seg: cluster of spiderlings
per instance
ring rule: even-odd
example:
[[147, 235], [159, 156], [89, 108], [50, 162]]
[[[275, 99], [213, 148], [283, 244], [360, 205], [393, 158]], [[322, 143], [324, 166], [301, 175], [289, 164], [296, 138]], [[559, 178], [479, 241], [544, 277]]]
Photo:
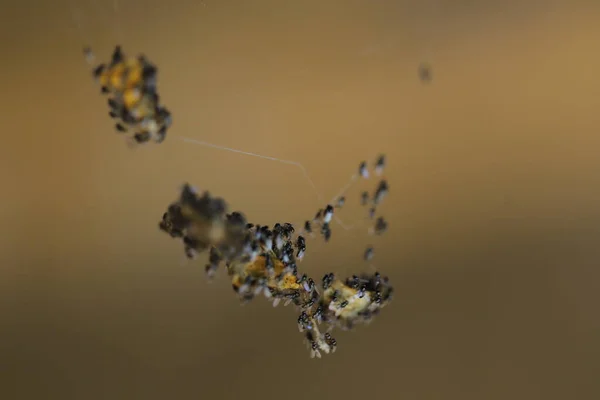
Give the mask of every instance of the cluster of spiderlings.
[[[100, 83], [102, 93], [108, 96], [109, 113], [110, 117], [117, 121], [114, 125], [118, 133], [131, 134], [130, 139], [132, 144], [140, 144], [152, 141], [159, 143], [163, 141], [172, 122], [170, 111], [160, 104], [157, 88], [157, 68], [142, 55], [135, 57], [127, 57], [118, 45], [114, 50], [109, 64], [103, 63], [93, 67], [93, 76]], [[84, 51], [90, 65], [95, 61], [91, 49], [87, 48]]]
[[[331, 272], [317, 282], [305, 274], [298, 272], [298, 265], [307, 251], [306, 240], [303, 234], [312, 234], [313, 228], [319, 231], [325, 241], [329, 241], [331, 234], [331, 222], [335, 208], [343, 207], [344, 199], [340, 197], [335, 206], [328, 205], [318, 212], [313, 220], [306, 221], [299, 233], [291, 223], [277, 223], [271, 227], [249, 223], [241, 212], [228, 213], [226, 202], [206, 192], [199, 194], [187, 184], [182, 189], [179, 199], [170, 205], [159, 224], [160, 229], [173, 237], [182, 239], [187, 257], [194, 258], [196, 254], [208, 251], [209, 255], [206, 271], [209, 277], [213, 277], [220, 264], [224, 263], [231, 278], [233, 289], [244, 303], [262, 294], [275, 305], [282, 302], [286, 305], [292, 304], [299, 310], [298, 327], [308, 341], [312, 357], [321, 357], [322, 352], [329, 353], [335, 351], [337, 342], [330, 333], [332, 328], [350, 329], [358, 323], [370, 321], [392, 298], [393, 289], [386, 278], [377, 273], [363, 274], [346, 279], [339, 279]], [[388, 189], [386, 181], [382, 179], [373, 196], [372, 204], [375, 208], [382, 200]], [[367, 164], [363, 163], [358, 171], [367, 179]], [[376, 164], [376, 172], [383, 169], [384, 158], [382, 156]], [[377, 221], [374, 229], [379, 233], [383, 232]]]

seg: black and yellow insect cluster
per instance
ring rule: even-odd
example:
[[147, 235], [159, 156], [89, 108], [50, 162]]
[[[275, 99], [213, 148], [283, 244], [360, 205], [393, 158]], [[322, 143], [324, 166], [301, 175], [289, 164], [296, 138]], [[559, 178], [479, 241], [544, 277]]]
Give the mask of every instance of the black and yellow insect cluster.
[[[387, 278], [377, 273], [360, 275], [345, 279], [339, 279], [332, 273], [327, 273], [317, 282], [305, 274], [298, 271], [298, 265], [307, 251], [305, 235], [313, 235], [313, 229], [319, 233], [325, 241], [329, 241], [334, 210], [344, 203], [343, 199], [318, 211], [314, 218], [305, 222], [303, 228], [297, 232], [296, 227], [289, 223], [277, 223], [271, 227], [249, 223], [241, 212], [228, 212], [227, 204], [223, 199], [214, 197], [208, 192], [198, 193], [188, 185], [184, 185], [178, 200], [170, 205], [159, 224], [160, 229], [175, 238], [182, 240], [186, 254], [191, 259], [198, 253], [209, 252], [209, 259], [205, 269], [210, 278], [223, 262], [232, 281], [233, 288], [242, 301], [246, 302], [261, 294], [276, 305], [281, 302], [294, 305], [299, 310], [298, 323], [299, 330], [305, 334], [313, 357], [335, 351], [336, 341], [330, 333], [332, 328], [350, 329], [358, 323], [370, 321], [392, 298], [393, 289]], [[373, 194], [363, 193], [364, 206], [370, 205], [369, 214], [374, 214], [388, 191], [387, 180], [381, 179]], [[383, 217], [373, 217], [372, 234], [381, 235], [387, 228], [387, 223]], [[365, 260], [369, 261], [374, 251], [370, 246], [365, 252]], [[367, 163], [362, 163], [359, 170], [364, 177], [367, 173]], [[376, 164], [381, 168], [384, 159], [380, 158]], [[327, 327], [323, 330], [319, 329], [321, 324]]]
[[[229, 212], [227, 202], [206, 192], [199, 193], [186, 183], [182, 189], [178, 200], [168, 206], [159, 224], [160, 230], [182, 241], [187, 257], [192, 258], [201, 253], [208, 253], [208, 262], [205, 269], [208, 276], [212, 278], [220, 265], [224, 263], [234, 289], [241, 301], [246, 302], [262, 294], [276, 305], [282, 302], [286, 305], [293, 304], [298, 311], [298, 329], [304, 334], [313, 358], [336, 350], [336, 341], [330, 333], [333, 328], [350, 329], [357, 324], [370, 321], [391, 300], [393, 291], [388, 278], [377, 273], [355, 275], [342, 280], [329, 272], [317, 281], [298, 271], [298, 265], [307, 251], [307, 238], [319, 235], [326, 243], [331, 239], [333, 214], [346, 203], [343, 197], [319, 210], [314, 218], [305, 221], [301, 228], [288, 223], [277, 223], [272, 227], [250, 223], [242, 212]], [[116, 127], [120, 131], [133, 130], [136, 143], [146, 142], [151, 138], [158, 142], [162, 141], [170, 124], [170, 113], [159, 105], [156, 89], [156, 68], [143, 57], [131, 59], [123, 57], [121, 49], [116, 47], [110, 64], [96, 67], [93, 74], [100, 81], [102, 92], [109, 94], [110, 116], [120, 120]], [[387, 221], [378, 214], [378, 207], [388, 192], [388, 182], [382, 177], [373, 192], [362, 192], [360, 202], [367, 210], [371, 234], [379, 235], [387, 230]], [[373, 165], [375, 174], [382, 176], [386, 159], [381, 155]], [[359, 165], [357, 176], [368, 179], [371, 169], [365, 161]], [[373, 258], [373, 248], [368, 246], [364, 253], [365, 262]]]
[[[102, 93], [108, 95], [109, 116], [116, 120], [115, 127], [118, 132], [125, 133], [130, 133], [133, 143], [144, 143], [152, 140], [158, 143], [163, 141], [172, 122], [171, 115], [168, 109], [161, 105], [157, 87], [157, 68], [142, 55], [135, 57], [127, 57], [122, 51], [121, 47], [117, 46], [113, 52], [110, 63], [103, 63], [94, 67], [93, 76], [100, 83]], [[93, 52], [87, 47], [84, 51], [89, 63], [93, 63]]]

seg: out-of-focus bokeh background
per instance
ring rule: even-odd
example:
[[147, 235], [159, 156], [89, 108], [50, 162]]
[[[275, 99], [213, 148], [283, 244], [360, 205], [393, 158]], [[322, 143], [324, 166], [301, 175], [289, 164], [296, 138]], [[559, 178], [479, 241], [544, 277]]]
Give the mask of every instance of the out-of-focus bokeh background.
[[[5, 3], [1, 17], [2, 83], [1, 218], [4, 234], [0, 246], [0, 398], [5, 399], [154, 399], [321, 398], [478, 399], [599, 399], [600, 321], [598, 314], [600, 267], [600, 52], [600, 7], [577, 1], [401, 1], [368, 0], [273, 1], [138, 1], [56, 1], [24, 0]], [[182, 246], [157, 230], [159, 218], [185, 181], [224, 197], [256, 222], [302, 221], [321, 205], [299, 168], [184, 143], [183, 136], [301, 162], [327, 199], [345, 184], [359, 162], [385, 150], [389, 159], [387, 174], [392, 190], [384, 209], [392, 228], [375, 242], [361, 230], [335, 230], [331, 244], [309, 254], [301, 268], [317, 277], [329, 271], [352, 275], [366, 268], [360, 257], [367, 243], [377, 245], [376, 266], [393, 280], [398, 296], [373, 324], [349, 333], [338, 333], [339, 351], [318, 361], [310, 359], [296, 327], [296, 312], [282, 307], [274, 309], [262, 298], [241, 308], [223, 272], [212, 285], [205, 280], [202, 260], [183, 264]], [[89, 43], [104, 60], [119, 42], [131, 53], [143, 52], [159, 65], [161, 96], [176, 118], [166, 142], [131, 151], [116, 133], [80, 50]], [[419, 82], [418, 67], [422, 61], [432, 64], [432, 83]], [[339, 216], [349, 223], [363, 218], [359, 208], [351, 204]], [[349, 191], [349, 203], [358, 203], [359, 187]]]

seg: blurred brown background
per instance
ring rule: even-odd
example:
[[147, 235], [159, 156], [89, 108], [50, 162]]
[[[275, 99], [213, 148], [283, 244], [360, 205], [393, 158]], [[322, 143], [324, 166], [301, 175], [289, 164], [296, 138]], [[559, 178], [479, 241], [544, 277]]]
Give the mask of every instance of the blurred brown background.
[[[4, 187], [0, 209], [5, 235], [0, 244], [0, 399], [198, 399], [274, 398], [527, 399], [595, 399], [600, 397], [600, 318], [598, 314], [600, 266], [600, 78], [600, 7], [577, 1], [265, 1], [192, 1], [120, 0], [116, 13], [110, 1], [25, 1], [4, 3], [1, 22], [3, 139], [0, 174]], [[283, 307], [275, 309], [261, 299], [241, 308], [223, 272], [212, 285], [205, 281], [202, 259], [184, 265], [181, 245], [157, 231], [159, 217], [185, 180], [222, 196], [256, 222], [300, 221], [320, 206], [308, 182], [294, 167], [183, 143], [181, 135], [302, 162], [326, 199], [343, 186], [360, 161], [385, 150], [389, 157], [388, 178], [393, 189], [384, 208], [392, 229], [377, 242], [376, 266], [394, 280], [398, 296], [372, 325], [338, 335], [338, 352], [319, 361], [310, 359], [295, 325], [296, 313]], [[89, 42], [104, 60], [117, 42], [133, 53], [144, 52], [160, 66], [160, 85], [164, 101], [174, 114], [175, 122], [166, 143], [131, 151], [113, 130], [104, 100], [91, 80], [80, 49]], [[329, 271], [352, 275], [364, 269], [360, 254], [370, 240], [362, 230], [344, 231], [338, 228], [330, 245], [308, 255], [301, 268], [317, 276]], [[433, 83], [422, 85], [416, 69], [422, 60], [433, 64]], [[339, 215], [348, 222], [361, 218], [359, 208], [351, 205]], [[348, 194], [357, 203], [359, 187]]]

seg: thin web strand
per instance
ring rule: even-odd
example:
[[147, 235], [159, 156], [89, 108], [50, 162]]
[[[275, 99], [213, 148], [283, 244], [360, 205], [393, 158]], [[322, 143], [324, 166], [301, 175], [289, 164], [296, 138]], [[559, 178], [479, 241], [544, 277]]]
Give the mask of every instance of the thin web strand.
[[[296, 161], [288, 160], [270, 156], [263, 155], [256, 153], [245, 151], [224, 146], [217, 145], [212, 143], [190, 138], [180, 136], [179, 138], [185, 142], [202, 146], [230, 152], [250, 156], [294, 166], [300, 169], [307, 180], [310, 184], [318, 198], [318, 201], [324, 204], [324, 198], [321, 194], [316, 185], [308, 173], [305, 167], [300, 163]], [[334, 220], [345, 230], [350, 230], [351, 228], [346, 225], [341, 219], [334, 214]], [[351, 186], [350, 184], [345, 186]]]
[[123, 27], [122, 23], [119, 0], [113, 0], [112, 3], [112, 7], [114, 15], [114, 25], [119, 42], [122, 43], [124, 39]]
[[84, 40], [86, 46], [91, 44], [89, 42], [90, 38], [90, 34], [84, 30], [84, 25], [83, 21], [84, 17], [84, 14], [80, 8], [76, 6], [74, 0], [70, 0], [69, 5], [69, 9], [71, 16], [72, 21], [76, 28], [78, 32], [80, 37]]
[[[112, 7], [109, 9], [98, 3], [98, 0], [84, 1], [83, 2], [85, 8], [91, 7], [93, 9], [87, 14], [91, 14], [97, 17], [101, 17], [108, 15], [112, 20], [112, 28], [108, 28], [116, 35], [118, 40], [122, 41], [124, 37], [122, 29], [121, 16], [121, 8], [119, 0], [112, 0]], [[69, 3], [70, 12], [74, 23], [80, 35], [84, 40], [85, 45], [88, 46], [92, 45], [90, 34], [85, 32], [84, 27], [89, 25], [89, 23], [84, 23], [83, 18], [86, 13], [82, 10], [82, 6], [76, 4], [75, 0], [70, 0]], [[99, 28], [103, 28], [102, 23]]]
[[330, 203], [332, 203], [336, 201], [341, 197], [346, 194], [347, 191], [353, 186], [359, 176], [356, 174], [351, 177], [349, 181], [345, 186], [340, 189], [337, 195], [333, 197]]

